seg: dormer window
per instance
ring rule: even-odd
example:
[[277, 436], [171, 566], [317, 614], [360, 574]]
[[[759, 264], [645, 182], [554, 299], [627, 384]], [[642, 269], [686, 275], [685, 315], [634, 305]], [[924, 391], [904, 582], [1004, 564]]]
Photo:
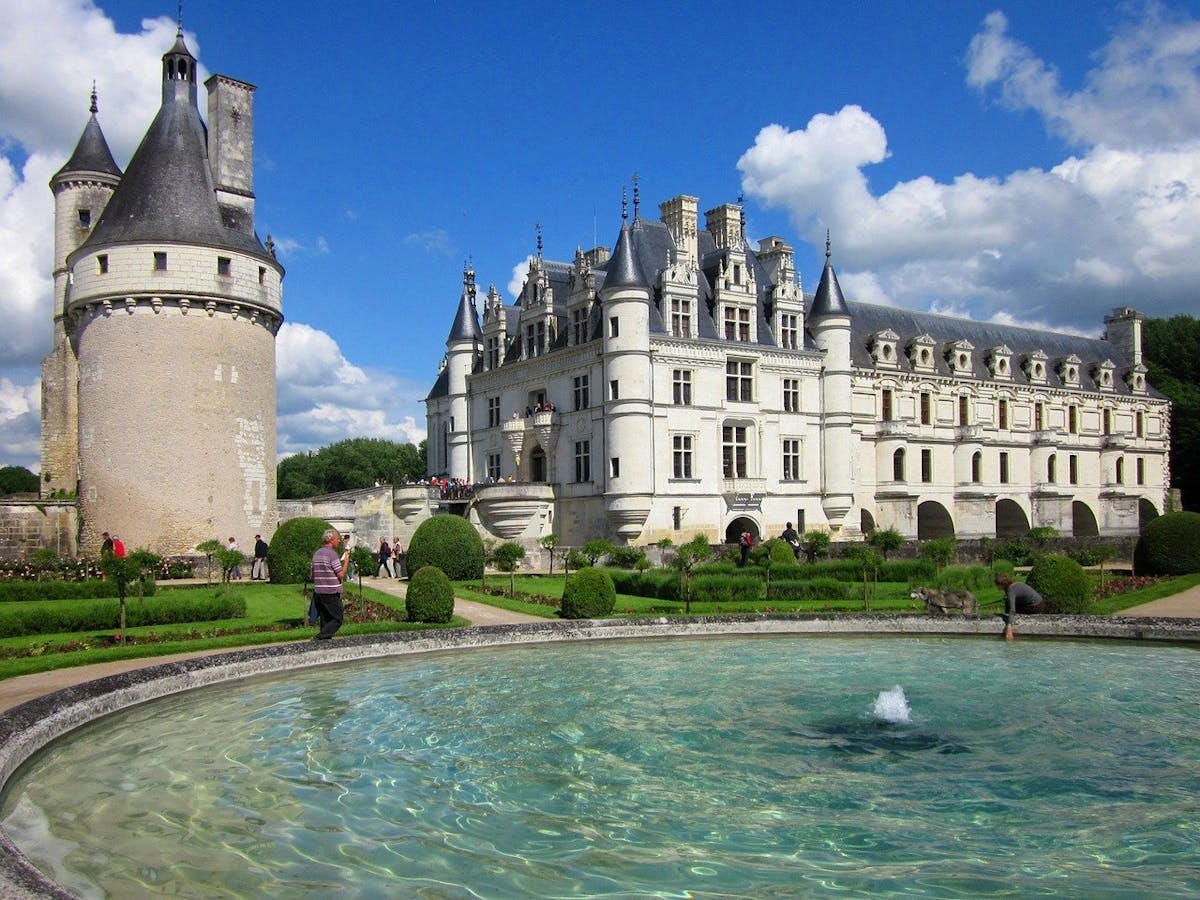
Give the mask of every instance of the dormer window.
[[1057, 369], [1060, 378], [1064, 386], [1078, 387], [1080, 383], [1080, 374], [1082, 363], [1078, 356], [1072, 354], [1060, 360]]
[[870, 351], [876, 367], [896, 368], [898, 364], [897, 346], [900, 336], [889, 328], [874, 334], [871, 339]]
[[923, 334], [913, 339], [908, 348], [909, 361], [915, 370], [930, 372], [934, 370], [935, 364], [934, 350], [937, 342], [928, 334]]
[[725, 305], [723, 317], [724, 325], [724, 335], [726, 340], [745, 342], [751, 341], [751, 312], [749, 308], [730, 305]]
[[1132, 393], [1139, 394], [1143, 394], [1147, 393], [1146, 367], [1140, 364], [1127, 370], [1124, 377], [1127, 385]]
[[84, 208], [78, 209], [79, 226], [84, 229], [88, 229], [91, 225], [91, 216], [90, 209]]
[[1034, 384], [1046, 384], [1048, 369], [1048, 357], [1043, 351], [1037, 350], [1025, 357], [1022, 366], [1029, 381]]
[[1102, 391], [1111, 391], [1114, 387], [1114, 380], [1115, 364], [1110, 360], [1105, 360], [1093, 367], [1092, 372], [1092, 377], [1097, 388]]
[[971, 375], [973, 370], [973, 356], [974, 346], [964, 339], [952, 343], [947, 347], [946, 358], [952, 373], [956, 375]]
[[995, 380], [1011, 380], [1012, 374], [1012, 351], [1005, 344], [990, 349], [987, 362], [990, 374]]

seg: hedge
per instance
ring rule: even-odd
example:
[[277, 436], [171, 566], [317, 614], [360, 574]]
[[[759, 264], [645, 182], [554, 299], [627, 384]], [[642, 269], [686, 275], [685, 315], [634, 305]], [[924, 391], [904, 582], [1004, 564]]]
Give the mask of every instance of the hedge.
[[[43, 634], [66, 633], [116, 629], [120, 622], [120, 603], [118, 599], [102, 599], [97, 601], [63, 600], [28, 605], [19, 610], [0, 609], [0, 637], [16, 637]], [[126, 627], [133, 627], [223, 620], [245, 617], [246, 600], [223, 593], [212, 596], [184, 596], [174, 593], [166, 597], [153, 597], [140, 602], [135, 596], [127, 598], [125, 611]]]
[[1155, 518], [1146, 525], [1135, 547], [1134, 556], [1135, 573], [1140, 576], [1171, 575], [1182, 575], [1200, 571], [1200, 513], [1184, 511], [1169, 513]]
[[[0, 602], [21, 602], [28, 601], [113, 598], [119, 597], [117, 582], [110, 580], [91, 579], [77, 582], [57, 581], [36, 582], [32, 581], [22, 581], [0, 582]], [[144, 596], [153, 596], [156, 591], [156, 584], [151, 578], [142, 583]], [[127, 597], [134, 598], [138, 593], [137, 582], [126, 585]]]
[[449, 579], [443, 571], [435, 566], [424, 566], [416, 571], [412, 576], [406, 591], [405, 605], [407, 618], [409, 622], [438, 623], [447, 623], [452, 620], [454, 609], [454, 589]]
[[322, 546], [323, 533], [331, 527], [324, 519], [309, 517], [298, 517], [282, 522], [273, 535], [269, 544], [267, 562], [270, 579], [273, 584], [299, 584], [311, 580], [311, 566], [313, 554]]
[[692, 580], [692, 602], [756, 602], [761, 599], [763, 590], [763, 581], [758, 574], [737, 576], [717, 575], [697, 575]]
[[1038, 558], [1027, 578], [1027, 584], [1041, 595], [1045, 601], [1048, 613], [1059, 614], [1088, 614], [1091, 610], [1093, 591], [1092, 583], [1078, 562], [1065, 556], [1054, 554], [1046, 554]]
[[829, 602], [849, 600], [852, 587], [846, 583], [832, 578], [825, 578], [802, 580], [790, 578], [783, 579], [773, 578], [767, 590], [767, 600], [772, 601], [820, 601]]

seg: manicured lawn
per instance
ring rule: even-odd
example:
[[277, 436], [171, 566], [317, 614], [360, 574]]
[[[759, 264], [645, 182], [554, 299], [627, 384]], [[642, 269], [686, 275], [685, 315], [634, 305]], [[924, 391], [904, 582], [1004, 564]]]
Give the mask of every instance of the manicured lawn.
[[[302, 623], [308, 607], [299, 585], [235, 584], [225, 588], [215, 586], [181, 587], [159, 586], [158, 597], [169, 597], [173, 591], [232, 592], [246, 599], [246, 617], [213, 622], [160, 625], [126, 629], [125, 634], [135, 643], [113, 644], [116, 627], [109, 631], [65, 634], [48, 634], [0, 639], [0, 679], [52, 669], [117, 660], [310, 639], [317, 629]], [[346, 619], [338, 636], [445, 627], [463, 627], [468, 623], [458, 617], [447, 626], [405, 622], [404, 599], [363, 587], [363, 600], [372, 603], [378, 621], [351, 621], [363, 608], [357, 584], [346, 590]], [[382, 606], [394, 612], [394, 619], [379, 610]], [[136, 595], [126, 599], [129, 606], [138, 604]], [[6, 608], [18, 610], [22, 604], [10, 604]]]

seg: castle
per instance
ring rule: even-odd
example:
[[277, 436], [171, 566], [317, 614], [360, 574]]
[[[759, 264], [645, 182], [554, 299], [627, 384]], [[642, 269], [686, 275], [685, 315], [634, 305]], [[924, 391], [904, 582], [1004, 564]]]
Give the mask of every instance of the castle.
[[468, 267], [440, 374], [427, 398], [428, 470], [476, 484], [467, 513], [495, 538], [532, 542], [551, 532], [571, 546], [598, 536], [635, 544], [687, 540], [698, 533], [729, 543], [744, 530], [760, 537], [778, 535], [788, 522], [854, 541], [873, 529], [894, 527], [909, 538], [1023, 536], [1032, 527], [1049, 526], [1068, 536], [1129, 535], [1164, 509], [1168, 483], [1169, 403], [1148, 384], [1141, 349], [1141, 314], [1125, 307], [1112, 312], [1103, 340], [852, 302], [840, 289], [829, 248], [815, 293], [804, 293], [789, 244], [775, 236], [748, 247], [741, 207], [726, 203], [707, 212], [701, 228], [696, 197], [680, 195], [660, 205], [660, 222], [640, 218], [636, 190], [632, 224], [624, 219], [615, 247], [577, 251], [572, 263], [545, 260], [540, 239], [519, 299], [508, 306], [492, 286], [477, 313], [475, 273]]
[[50, 181], [55, 203], [54, 276], [54, 347], [42, 363], [42, 497], [78, 497], [79, 553], [96, 553], [102, 531], [119, 533], [128, 548], [146, 547], [160, 553], [188, 553], [204, 540], [235, 535], [246, 545], [255, 533], [270, 534], [276, 526], [276, 410], [275, 337], [282, 322], [282, 265], [256, 235], [253, 181], [253, 85], [217, 74], [207, 80], [207, 128], [198, 109], [197, 65], [180, 32], [162, 60], [162, 103], [124, 173], [115, 163], [99, 124], [94, 91], [90, 117], [72, 156]]

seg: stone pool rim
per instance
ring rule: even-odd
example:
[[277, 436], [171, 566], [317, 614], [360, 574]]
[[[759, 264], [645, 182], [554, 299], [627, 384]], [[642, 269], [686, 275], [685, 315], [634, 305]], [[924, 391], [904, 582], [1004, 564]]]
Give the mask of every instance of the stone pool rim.
[[[44, 747], [79, 727], [121, 710], [167, 696], [222, 683], [328, 665], [415, 654], [574, 641], [772, 635], [904, 637], [909, 636], [960, 636], [999, 639], [1002, 626], [998, 616], [934, 618], [910, 615], [868, 615], [759, 614], [754, 615], [558, 621], [352, 636], [325, 642], [303, 641], [233, 650], [157, 665], [151, 665], [89, 681], [30, 700], [0, 715], [0, 791], [23, 764]], [[1200, 618], [1068, 616], [1021, 617], [1017, 622], [1018, 641], [1034, 638], [1143, 641], [1200, 644]], [[39, 897], [69, 898], [74, 897], [30, 862], [4, 831], [0, 831], [0, 898]]]

